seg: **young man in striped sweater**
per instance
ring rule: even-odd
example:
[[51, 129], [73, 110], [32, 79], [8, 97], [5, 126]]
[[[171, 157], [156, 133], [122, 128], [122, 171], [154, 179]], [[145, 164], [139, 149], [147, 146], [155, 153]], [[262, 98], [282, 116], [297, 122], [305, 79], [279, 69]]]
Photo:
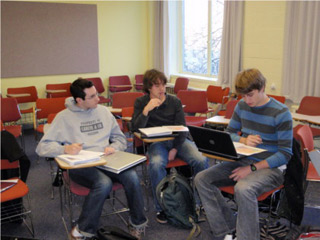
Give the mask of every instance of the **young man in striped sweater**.
[[[231, 134], [233, 141], [240, 142], [250, 146], [266, 149], [268, 151], [232, 162], [223, 162], [212, 167], [197, 174], [195, 182], [215, 240], [232, 239], [225, 237], [236, 230], [237, 240], [256, 240], [260, 239], [259, 217], [257, 197], [263, 193], [271, 190], [281, 185], [284, 180], [284, 176], [283, 172], [292, 154], [292, 118], [288, 109], [285, 105], [266, 95], [265, 90], [265, 86], [266, 80], [259, 70], [255, 69], [248, 69], [237, 74], [235, 81], [235, 89], [238, 94], [242, 94], [243, 98], [236, 107], [233, 115], [227, 129]], [[235, 191], [235, 199], [238, 206], [238, 212], [237, 217], [232, 212], [218, 187], [234, 185]], [[237, 133], [241, 131], [241, 136]]]

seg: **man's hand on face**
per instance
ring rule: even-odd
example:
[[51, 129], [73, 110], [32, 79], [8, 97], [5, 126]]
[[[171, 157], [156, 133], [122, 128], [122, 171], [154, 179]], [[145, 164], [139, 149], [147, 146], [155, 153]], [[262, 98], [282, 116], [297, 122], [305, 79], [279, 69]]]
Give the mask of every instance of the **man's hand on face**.
[[148, 115], [149, 111], [151, 111], [155, 108], [160, 106], [161, 104], [161, 100], [157, 98], [152, 98], [145, 107], [143, 111], [143, 113], [146, 117]]

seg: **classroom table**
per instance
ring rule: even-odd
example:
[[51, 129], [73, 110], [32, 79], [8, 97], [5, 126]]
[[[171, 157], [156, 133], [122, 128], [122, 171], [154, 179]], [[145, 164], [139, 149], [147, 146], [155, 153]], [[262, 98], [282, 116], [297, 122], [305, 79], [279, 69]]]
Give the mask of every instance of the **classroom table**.
[[114, 108], [111, 106], [107, 106], [108, 110], [113, 114], [118, 115], [116, 114], [121, 114], [122, 112], [122, 108]]
[[291, 112], [292, 117], [293, 119], [298, 121], [307, 122], [311, 124], [314, 124], [320, 126], [320, 115], [316, 116], [301, 114], [293, 112]]
[[231, 119], [226, 118], [223, 116], [216, 115], [216, 116], [209, 118], [206, 120], [206, 123], [210, 125], [222, 125], [226, 127], [229, 124], [230, 120]]
[[17, 93], [15, 94], [7, 94], [7, 97], [14, 97], [12, 98], [17, 97], [28, 97], [32, 95], [29, 93]]

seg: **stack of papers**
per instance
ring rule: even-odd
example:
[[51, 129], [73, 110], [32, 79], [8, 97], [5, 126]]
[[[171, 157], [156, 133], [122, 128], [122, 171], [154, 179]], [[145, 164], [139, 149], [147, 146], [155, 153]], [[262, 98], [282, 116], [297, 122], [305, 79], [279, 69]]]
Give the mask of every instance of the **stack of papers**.
[[14, 186], [18, 181], [18, 179], [11, 179], [7, 180], [0, 180], [1, 189], [1, 193], [2, 192]]
[[76, 165], [81, 164], [88, 163], [100, 160], [100, 158], [105, 154], [102, 152], [95, 152], [91, 151], [81, 150], [77, 155], [65, 154], [64, 154], [57, 156], [58, 159], [70, 165]]
[[139, 131], [144, 135], [148, 137], [165, 136], [170, 135], [174, 132], [184, 132], [189, 131], [188, 128], [182, 125], [175, 125], [173, 126], [167, 126], [155, 127], [143, 128], [139, 128]]
[[235, 148], [237, 153], [245, 156], [249, 156], [266, 151], [265, 149], [258, 148], [249, 146], [241, 143], [239, 142], [233, 142]]

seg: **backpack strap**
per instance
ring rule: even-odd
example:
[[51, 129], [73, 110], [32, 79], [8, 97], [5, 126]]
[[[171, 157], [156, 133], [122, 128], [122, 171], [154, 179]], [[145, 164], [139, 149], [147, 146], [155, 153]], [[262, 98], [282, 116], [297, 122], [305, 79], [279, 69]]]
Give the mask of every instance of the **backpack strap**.
[[199, 225], [195, 223], [192, 217], [189, 217], [189, 221], [192, 223], [193, 227], [188, 236], [186, 240], [192, 240], [194, 235], [195, 238], [196, 237], [198, 237], [200, 235], [201, 231], [201, 229]]

